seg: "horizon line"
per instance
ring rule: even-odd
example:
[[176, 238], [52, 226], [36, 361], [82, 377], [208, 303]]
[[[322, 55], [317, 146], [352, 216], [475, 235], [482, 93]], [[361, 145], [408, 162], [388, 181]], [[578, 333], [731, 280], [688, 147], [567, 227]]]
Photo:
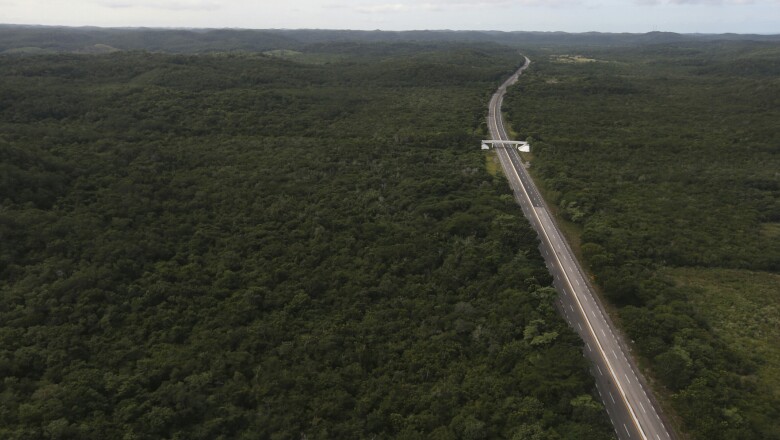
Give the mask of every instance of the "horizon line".
[[516, 30], [511, 31], [484, 29], [406, 29], [402, 30], [384, 29], [360, 29], [338, 28], [257, 28], [235, 27], [214, 27], [158, 26], [111, 26], [89, 25], [62, 25], [19, 23], [0, 23], [0, 27], [26, 27], [83, 29], [88, 28], [98, 29], [133, 30], [224, 30], [247, 31], [329, 31], [336, 32], [340, 31], [353, 32], [392, 32], [396, 33], [411, 32], [449, 32], [453, 33], [464, 32], [493, 33], [503, 33], [507, 34], [516, 33], [561, 34], [612, 34], [616, 35], [623, 34], [641, 35], [646, 34], [707, 35], [737, 35], [780, 36], [780, 32], [774, 33], [746, 33], [723, 31], [725, 32], [681, 32], [656, 30], [643, 32], [616, 32], [594, 30], [577, 32], [560, 30], [556, 31]]

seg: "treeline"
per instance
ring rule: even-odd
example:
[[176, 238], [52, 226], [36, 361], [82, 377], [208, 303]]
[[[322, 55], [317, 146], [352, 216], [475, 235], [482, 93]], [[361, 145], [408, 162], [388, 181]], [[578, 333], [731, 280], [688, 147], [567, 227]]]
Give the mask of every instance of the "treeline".
[[531, 70], [509, 94], [506, 105], [515, 128], [534, 145], [533, 171], [562, 218], [578, 226], [582, 253], [603, 292], [619, 309], [620, 321], [654, 374], [670, 392], [673, 405], [693, 439], [780, 439], [780, 403], [776, 390], [766, 388], [757, 373], [765, 359], [739, 354], [715, 334], [689, 300], [690, 292], [658, 274], [660, 268], [685, 266], [780, 271], [780, 243], [777, 236], [766, 235], [764, 226], [780, 222], [780, 185], [777, 172], [780, 167], [780, 135], [776, 122], [780, 117], [780, 83], [771, 79], [777, 76], [780, 49], [775, 46], [742, 43], [648, 47], [643, 49], [586, 50], [581, 62], [566, 62], [539, 52]]
[[512, 199], [505, 181], [487, 174], [479, 144], [487, 99], [499, 81], [520, 62], [514, 51], [463, 47], [380, 60], [354, 49], [345, 62], [311, 66], [262, 56], [179, 56], [127, 53], [98, 56], [5, 57], [0, 64], [0, 358], [0, 437], [7, 439], [429, 438], [448, 439], [515, 438], [612, 439], [612, 430], [600, 403], [577, 337], [554, 312], [552, 283], [537, 249], [537, 239]]
[[488, 45], [497, 44], [526, 48], [539, 47], [568, 47], [572, 45], [602, 47], [644, 46], [662, 43], [681, 43], [719, 41], [780, 41], [780, 36], [749, 34], [680, 34], [668, 32], [630, 33], [597, 33], [468, 31], [371, 31], [304, 29], [269, 29], [261, 30], [239, 29], [178, 29], [71, 27], [8, 25], [0, 24], [0, 53], [34, 54], [71, 52], [80, 53], [105, 53], [118, 50], [133, 51], [137, 50], [176, 53], [257, 52], [276, 50], [315, 51], [334, 44], [401, 47], [412, 44]]

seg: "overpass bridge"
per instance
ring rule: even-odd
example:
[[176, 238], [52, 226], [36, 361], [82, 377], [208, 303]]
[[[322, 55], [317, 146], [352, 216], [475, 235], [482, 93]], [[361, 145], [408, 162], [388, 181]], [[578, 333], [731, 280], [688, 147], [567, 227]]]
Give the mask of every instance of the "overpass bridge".
[[495, 140], [482, 140], [481, 149], [486, 150], [490, 149], [491, 147], [495, 147], [495, 144], [499, 144], [501, 146], [511, 145], [515, 145], [518, 150], [522, 152], [530, 152], [530, 146], [528, 142], [524, 141], [514, 141], [497, 139]]

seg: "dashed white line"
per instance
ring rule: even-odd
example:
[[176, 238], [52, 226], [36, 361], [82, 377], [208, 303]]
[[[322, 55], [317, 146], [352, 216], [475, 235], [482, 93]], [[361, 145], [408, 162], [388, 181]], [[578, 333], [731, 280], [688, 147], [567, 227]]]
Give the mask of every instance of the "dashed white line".
[[[578, 272], [582, 271], [575, 265], [574, 269], [568, 267], [569, 263], [575, 261], [569, 253], [571, 249], [567, 246], [563, 246], [567, 249], [562, 249], [561, 246], [557, 246], [558, 250], [563, 254], [559, 258], [563, 258], [562, 268], [560, 269], [564, 271], [559, 277], [559, 274], [555, 274], [555, 279], [560, 281], [561, 278], [566, 277], [568, 280], [568, 272], [571, 270], [576, 270]], [[508, 159], [512, 162], [512, 167], [517, 169], [517, 160], [513, 157], [517, 154], [512, 149], [512, 154], [504, 153]], [[519, 174], [518, 176], [522, 181], [519, 186], [521, 190], [525, 191], [524, 186], [533, 184], [525, 181], [528, 180], [525, 175], [521, 176]], [[496, 116], [496, 112], [495, 110], [491, 116], [493, 118], [496, 129], [500, 131], [504, 131], [502, 127], [498, 127], [496, 122], [498, 118]], [[534, 193], [531, 198], [533, 202], [539, 203], [539, 199], [538, 195]], [[560, 234], [556, 229], [553, 233], [553, 237], [558, 240], [562, 240], [559, 236]], [[500, 109], [501, 99], [495, 100], [496, 109]], [[557, 255], [561, 255], [556, 250], [554, 245], [549, 248], [553, 252]], [[636, 426], [641, 436], [644, 437], [644, 434], [640, 426]], [[631, 437], [630, 432], [624, 422], [624, 428], [629, 437]], [[540, 228], [544, 229], [544, 226], [541, 221], [537, 221], [539, 222], [534, 222], [534, 225], [538, 223]], [[579, 279], [574, 279], [578, 287], [582, 287]], [[619, 359], [618, 358], [614, 349], [611, 349], [613, 355], [615, 359]], [[616, 403], [611, 391], [607, 390], [609, 392], [611, 400]], [[577, 322], [578, 326], [581, 332], [583, 328], [580, 322]], [[598, 365], [596, 365], [600, 375], [604, 375]], [[603, 328], [600, 329], [604, 337], [606, 337], [606, 335]], [[603, 312], [597, 308], [603, 319], [604, 315]], [[569, 304], [569, 309], [573, 312], [574, 310], [571, 304]], [[631, 382], [629, 378], [625, 372], [624, 375], [629, 382]], [[593, 309], [591, 309], [591, 314], [596, 317], [595, 313]], [[611, 328], [609, 328], [610, 332], [614, 338], [614, 334]], [[642, 411], [646, 413], [644, 406], [640, 403], [642, 407]], [[594, 301], [591, 297], [590, 301], [583, 299], [583, 301], [587, 302]], [[590, 325], [585, 314], [586, 324]], [[597, 345], [599, 345], [600, 340], [596, 338]], [[586, 342], [588, 349], [591, 350], [590, 345]], [[635, 416], [634, 416], [635, 423], [639, 423], [638, 422]], [[607, 367], [609, 367], [610, 362], [607, 360]], [[566, 313], [565, 307], [562, 307], [563, 311]], [[660, 436], [656, 435], [657, 439], [660, 440]], [[546, 256], [547, 254], [547, 249], [544, 249]], [[567, 292], [563, 289], [563, 295]], [[622, 352], [624, 360], [626, 357]], [[657, 418], [658, 418], [658, 414], [654, 414]], [[500, 134], [501, 136], [505, 136], [505, 134]], [[574, 295], [576, 292], [570, 292]], [[534, 212], [533, 208], [531, 208], [532, 212]], [[599, 388], [599, 392], [601, 395], [601, 391]], [[629, 406], [629, 412], [631, 409], [629, 404]], [[626, 395], [623, 395], [624, 400]], [[526, 191], [527, 197], [529, 195]], [[618, 382], [618, 387], [620, 386]], [[620, 391], [622, 392], [622, 388]], [[613, 425], [614, 427], [614, 420]], [[617, 434], [617, 427], [616, 432]]]

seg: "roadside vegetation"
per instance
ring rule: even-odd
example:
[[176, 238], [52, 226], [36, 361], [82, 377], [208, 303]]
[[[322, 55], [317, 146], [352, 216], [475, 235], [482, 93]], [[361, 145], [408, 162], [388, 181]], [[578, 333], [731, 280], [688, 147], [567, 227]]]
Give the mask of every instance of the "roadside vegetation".
[[780, 275], [775, 273], [715, 268], [697, 268], [681, 267], [667, 270], [663, 275], [671, 277], [678, 285], [686, 288], [693, 306], [699, 315], [704, 318], [716, 334], [723, 338], [740, 356], [754, 360], [759, 366], [757, 373], [758, 387], [767, 389], [774, 393], [776, 398], [780, 396]]
[[521, 60], [513, 50], [491, 45], [335, 45], [319, 49], [335, 55], [327, 66], [255, 54], [173, 55], [127, 52], [99, 55], [4, 56], [0, 60], [0, 371], [0, 439], [292, 439], [425, 438], [444, 439], [531, 438], [584, 440], [613, 438], [612, 428], [598, 399], [578, 337], [554, 311], [550, 277], [539, 254], [537, 238], [513, 202], [504, 178], [485, 169], [485, 153], [479, 150], [489, 95]]
[[[776, 226], [780, 220], [780, 79], [780, 46], [772, 43], [721, 42], [701, 44], [650, 45], [639, 48], [597, 48], [538, 51], [522, 81], [509, 90], [505, 106], [521, 139], [530, 138], [534, 153], [532, 171], [562, 219], [580, 226], [581, 251], [598, 285], [619, 312], [620, 321], [654, 376], [668, 392], [668, 400], [692, 439], [780, 439], [780, 393], [777, 368], [778, 276], [780, 269], [780, 240]], [[599, 62], [565, 62], [561, 59], [593, 59]]]

